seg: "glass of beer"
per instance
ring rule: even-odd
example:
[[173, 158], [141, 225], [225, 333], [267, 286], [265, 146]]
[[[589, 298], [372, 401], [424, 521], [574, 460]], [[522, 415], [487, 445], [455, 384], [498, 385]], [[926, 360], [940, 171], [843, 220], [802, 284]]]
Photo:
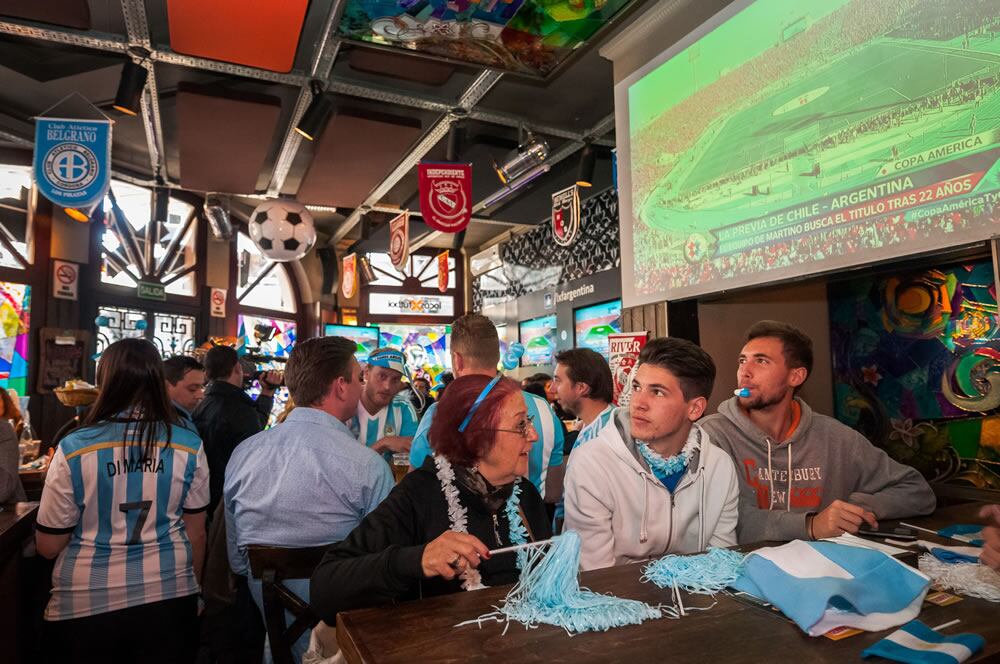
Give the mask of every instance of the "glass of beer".
[[394, 453], [392, 459], [392, 470], [396, 483], [399, 483], [406, 474], [407, 474], [409, 466], [409, 452], [400, 452], [398, 453]]

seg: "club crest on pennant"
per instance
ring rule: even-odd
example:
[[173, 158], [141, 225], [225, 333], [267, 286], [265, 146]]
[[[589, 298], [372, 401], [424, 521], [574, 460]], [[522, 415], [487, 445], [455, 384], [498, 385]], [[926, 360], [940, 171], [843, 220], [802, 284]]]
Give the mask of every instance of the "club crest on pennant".
[[435, 230], [448, 233], [456, 233], [464, 229], [471, 219], [471, 164], [420, 163], [419, 170], [420, 210], [425, 223]]
[[448, 291], [450, 270], [449, 267], [449, 251], [446, 250], [437, 256], [438, 278], [438, 290], [443, 293]]
[[356, 291], [357, 265], [357, 255], [353, 253], [343, 258], [343, 273], [341, 287], [341, 291], [343, 296], [348, 299], [353, 297]]
[[551, 220], [553, 237], [556, 243], [561, 246], [570, 246], [575, 242], [579, 233], [581, 209], [578, 188], [575, 184], [552, 195], [552, 216]]
[[390, 222], [390, 232], [389, 253], [392, 264], [397, 270], [404, 271], [409, 254], [409, 211], [405, 211], [399, 215]]

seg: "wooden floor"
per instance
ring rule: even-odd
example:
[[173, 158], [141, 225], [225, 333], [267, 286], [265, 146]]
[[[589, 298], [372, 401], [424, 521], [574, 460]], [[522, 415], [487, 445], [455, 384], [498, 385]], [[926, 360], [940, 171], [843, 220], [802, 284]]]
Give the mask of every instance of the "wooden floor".
[[[572, 662], [625, 662], [637, 664], [664, 661], [714, 664], [718, 662], [839, 662], [861, 661], [860, 652], [892, 631], [860, 634], [837, 642], [823, 637], [810, 637], [780, 614], [718, 594], [715, 607], [677, 620], [663, 619], [601, 633], [588, 633], [570, 637], [562, 629], [544, 626], [529, 630], [513, 622], [504, 636], [504, 624], [490, 623], [455, 628], [456, 624], [493, 611], [509, 591], [509, 587], [498, 587], [379, 608], [340, 613], [337, 625], [338, 641], [348, 662], [377, 664], [427, 662]], [[926, 603], [918, 619], [933, 627], [958, 618], [962, 622], [943, 633], [975, 632], [986, 639], [986, 650], [975, 661], [1000, 660], [1000, 604], [967, 598], [946, 608]], [[671, 602], [669, 592], [640, 581], [642, 565], [636, 564], [583, 573], [580, 583], [593, 590], [655, 604]], [[928, 517], [905, 520], [909, 523], [935, 529], [951, 524], [976, 522], [977, 504], [967, 504], [943, 509]], [[684, 606], [704, 606], [712, 603], [708, 597], [684, 595]], [[922, 533], [921, 539], [940, 539]]]

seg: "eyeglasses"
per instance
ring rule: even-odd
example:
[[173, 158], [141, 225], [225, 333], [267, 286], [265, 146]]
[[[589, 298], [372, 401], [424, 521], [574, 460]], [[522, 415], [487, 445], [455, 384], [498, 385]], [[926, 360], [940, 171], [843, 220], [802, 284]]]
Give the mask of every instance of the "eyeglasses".
[[496, 428], [483, 428], [484, 431], [507, 432], [518, 434], [527, 439], [529, 430], [533, 430], [534, 416], [532, 415], [527, 415], [525, 419], [516, 426], [518, 427], [514, 429]]

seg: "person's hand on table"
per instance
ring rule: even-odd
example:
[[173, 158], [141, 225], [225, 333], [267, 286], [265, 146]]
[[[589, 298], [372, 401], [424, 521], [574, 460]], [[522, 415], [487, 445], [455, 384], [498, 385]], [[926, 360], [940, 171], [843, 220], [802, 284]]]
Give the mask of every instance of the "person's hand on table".
[[982, 563], [1000, 572], [1000, 505], [989, 505], [982, 508], [979, 514], [981, 518], [987, 519], [988, 525], [983, 529], [982, 533], [984, 544], [980, 557]]
[[489, 549], [476, 537], [468, 534], [451, 531], [447, 531], [425, 546], [421, 562], [424, 575], [428, 578], [438, 576], [450, 581], [469, 567], [477, 568], [482, 558], [489, 558]]
[[838, 536], [845, 533], [855, 534], [865, 522], [873, 529], [877, 529], [878, 525], [875, 515], [861, 506], [855, 505], [839, 500], [835, 500], [826, 508], [813, 516], [810, 529], [813, 539], [820, 539]]

